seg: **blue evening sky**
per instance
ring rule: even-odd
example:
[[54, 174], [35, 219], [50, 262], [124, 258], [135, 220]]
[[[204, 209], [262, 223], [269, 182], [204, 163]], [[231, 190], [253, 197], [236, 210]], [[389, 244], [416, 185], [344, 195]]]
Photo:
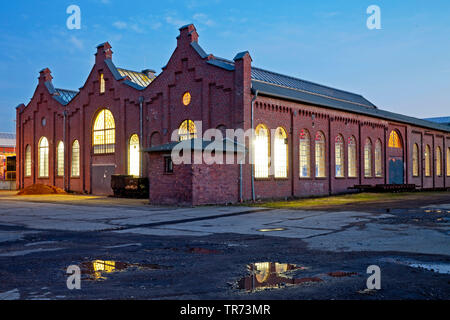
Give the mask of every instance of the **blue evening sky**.
[[[2, 1], [0, 16], [0, 132], [15, 132], [15, 107], [20, 103], [28, 103], [35, 89], [39, 70], [48, 67], [52, 70], [54, 85], [61, 88], [76, 89], [82, 86], [93, 64], [96, 45], [106, 41], [111, 43], [114, 53], [113, 60], [117, 66], [138, 70], [149, 68], [159, 71], [167, 62], [175, 46], [179, 27], [190, 22], [195, 24], [200, 35], [200, 45], [209, 53], [231, 59], [239, 52], [248, 50], [253, 58], [252, 65], [361, 94], [380, 108], [417, 117], [450, 116], [450, 0], [419, 1], [345, 0], [336, 1], [200, 0], [179, 1], [129, 0], [83, 0], [33, 1]], [[382, 30], [370, 30], [366, 27], [367, 7], [374, 4], [381, 8]], [[68, 30], [66, 9], [71, 3], [81, 7], [81, 30]]]

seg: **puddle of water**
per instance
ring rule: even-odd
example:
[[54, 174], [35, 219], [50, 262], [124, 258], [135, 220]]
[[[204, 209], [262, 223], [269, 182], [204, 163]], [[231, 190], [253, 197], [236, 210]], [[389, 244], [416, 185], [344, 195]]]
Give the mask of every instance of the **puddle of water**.
[[408, 263], [409, 266], [415, 268], [424, 269], [435, 272], [443, 274], [450, 274], [450, 264], [440, 263], [432, 263], [428, 264], [424, 263]]
[[259, 229], [256, 231], [263, 232], [271, 232], [280, 231], [284, 231], [287, 229], [285, 228], [265, 228], [263, 229]]
[[88, 280], [96, 280], [94, 281], [102, 280], [106, 280], [105, 274], [125, 271], [130, 268], [135, 268], [145, 270], [154, 270], [169, 269], [171, 268], [154, 264], [135, 264], [116, 261], [95, 260], [90, 262], [84, 262], [80, 264], [81, 273], [86, 276]]
[[253, 292], [268, 289], [279, 288], [290, 285], [295, 285], [312, 282], [319, 282], [324, 281], [317, 277], [291, 278], [287, 276], [288, 272], [296, 270], [306, 270], [306, 267], [299, 266], [292, 264], [288, 264], [269, 262], [264, 262], [260, 263], [254, 263], [247, 266], [247, 267], [251, 274], [239, 280], [237, 286], [238, 288], [249, 292]]

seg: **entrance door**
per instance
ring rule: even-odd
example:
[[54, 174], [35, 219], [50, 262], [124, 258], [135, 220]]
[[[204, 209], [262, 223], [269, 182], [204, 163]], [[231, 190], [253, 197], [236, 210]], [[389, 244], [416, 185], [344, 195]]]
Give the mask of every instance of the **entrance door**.
[[389, 160], [389, 184], [404, 184], [404, 168], [403, 161], [402, 157], [390, 157]]
[[92, 165], [92, 194], [99, 195], [112, 195], [113, 191], [111, 187], [111, 177], [115, 171], [115, 165]]

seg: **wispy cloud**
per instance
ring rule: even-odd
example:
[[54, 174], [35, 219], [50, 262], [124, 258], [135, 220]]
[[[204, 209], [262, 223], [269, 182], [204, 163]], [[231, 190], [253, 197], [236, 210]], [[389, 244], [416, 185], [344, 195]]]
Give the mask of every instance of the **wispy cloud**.
[[216, 23], [205, 14], [201, 13], [197, 13], [193, 15], [193, 20], [201, 24], [203, 24], [207, 26], [212, 26]]
[[71, 36], [70, 39], [70, 43], [77, 48], [81, 50], [84, 49], [84, 45], [82, 41], [83, 40], [81, 40], [74, 36]]
[[188, 21], [182, 19], [176, 18], [171, 15], [169, 15], [165, 17], [165, 21], [169, 24], [173, 25], [177, 27], [180, 27], [184, 25], [188, 24]]
[[127, 23], [122, 21], [117, 21], [113, 23], [113, 26], [117, 28], [118, 29], [122, 30], [127, 28]]

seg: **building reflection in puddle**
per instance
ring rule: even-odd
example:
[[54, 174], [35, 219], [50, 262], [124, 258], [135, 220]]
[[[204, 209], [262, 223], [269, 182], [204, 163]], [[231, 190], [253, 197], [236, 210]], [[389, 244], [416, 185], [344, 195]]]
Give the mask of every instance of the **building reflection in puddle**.
[[317, 277], [301, 278], [291, 278], [287, 276], [288, 272], [296, 270], [306, 270], [307, 268], [292, 264], [288, 264], [269, 262], [264, 262], [260, 263], [254, 263], [247, 266], [251, 274], [243, 278], [238, 281], [238, 288], [248, 291], [255, 291], [273, 288], [279, 288], [288, 285], [296, 285], [309, 282], [320, 282], [323, 280]]
[[134, 267], [140, 269], [149, 269], [153, 270], [166, 269], [170, 269], [170, 267], [166, 267], [158, 265], [152, 264], [134, 264], [116, 261], [98, 260], [87, 262], [83, 262], [80, 266], [82, 274], [87, 276], [91, 280], [104, 280], [107, 278], [103, 275], [105, 274], [124, 271], [129, 268]]

